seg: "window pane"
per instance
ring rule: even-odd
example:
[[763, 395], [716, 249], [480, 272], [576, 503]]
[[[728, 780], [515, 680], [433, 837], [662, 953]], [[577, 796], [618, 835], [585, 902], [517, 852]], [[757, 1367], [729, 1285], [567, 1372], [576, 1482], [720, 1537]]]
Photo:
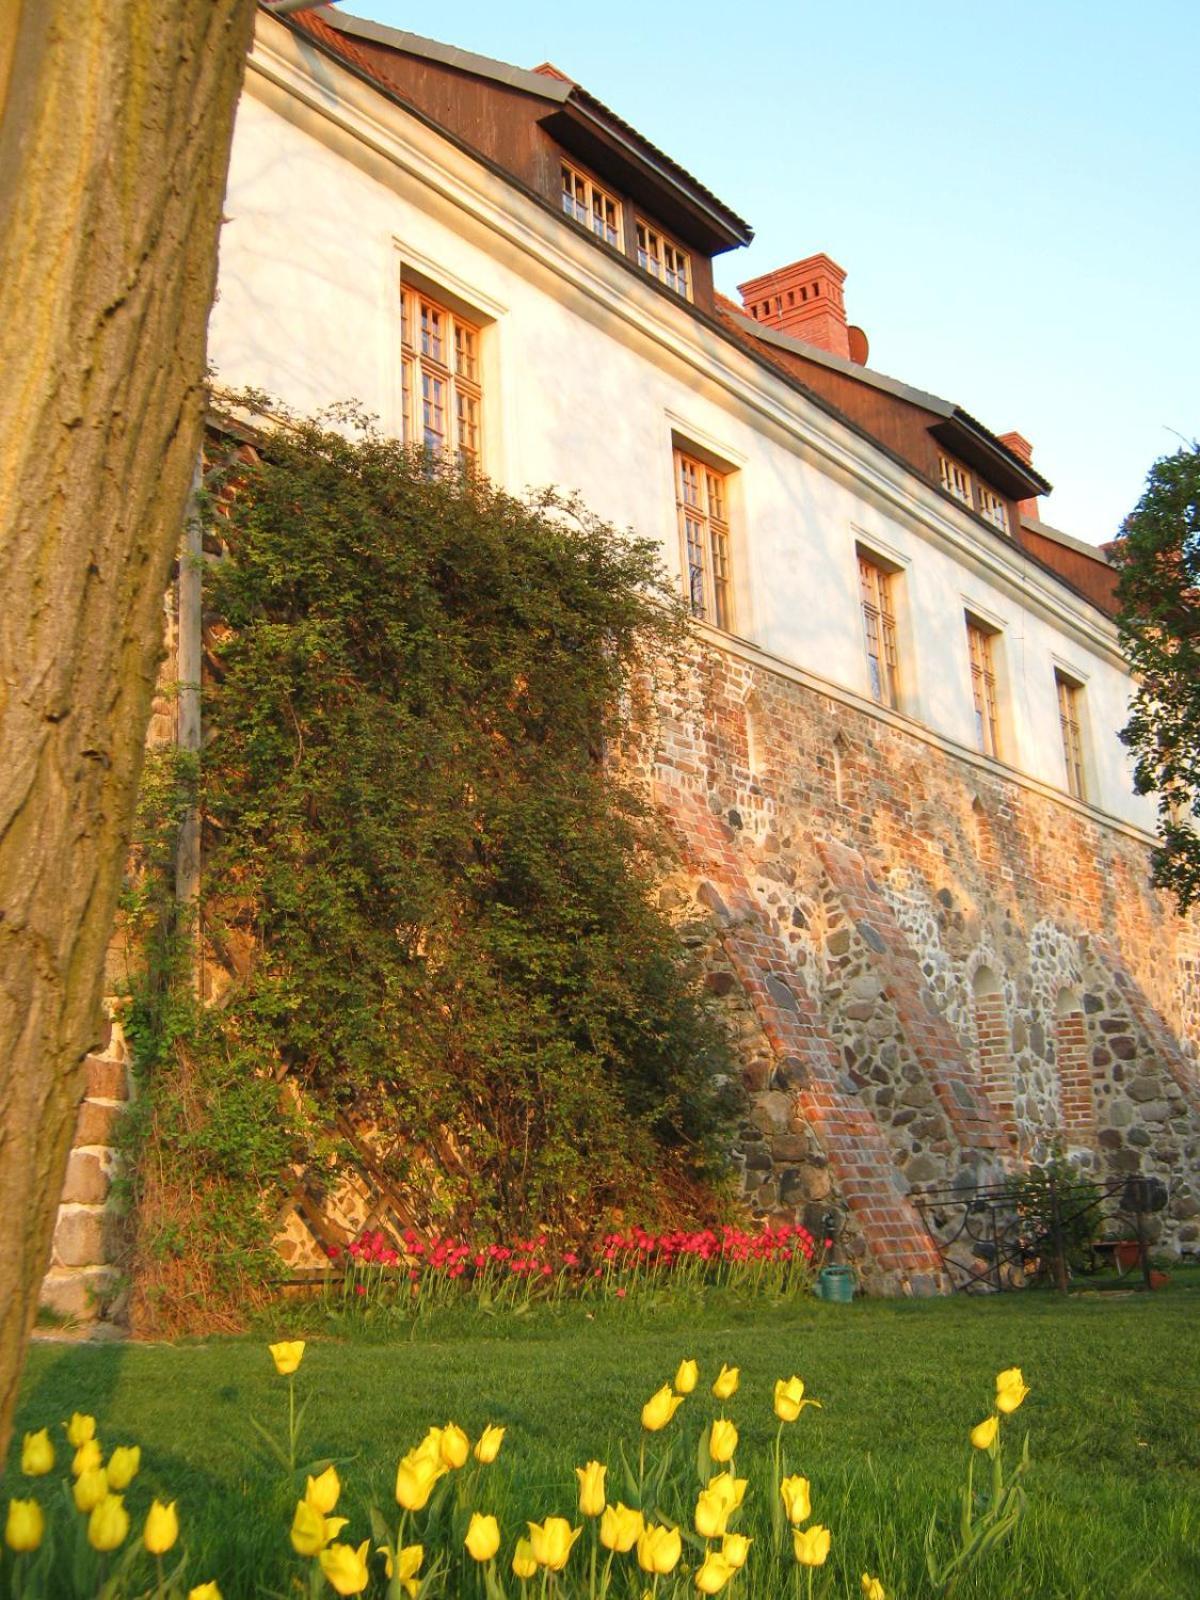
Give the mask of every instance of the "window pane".
[[443, 313], [423, 300], [420, 309], [421, 343], [422, 354], [438, 362], [443, 361]]
[[443, 380], [425, 372], [422, 377], [424, 445], [431, 450], [441, 450], [445, 443], [445, 384]]

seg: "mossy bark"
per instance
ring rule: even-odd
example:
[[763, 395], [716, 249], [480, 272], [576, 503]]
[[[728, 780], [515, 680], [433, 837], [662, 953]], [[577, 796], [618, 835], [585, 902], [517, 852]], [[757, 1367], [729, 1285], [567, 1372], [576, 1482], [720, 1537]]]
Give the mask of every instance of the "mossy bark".
[[163, 596], [200, 438], [207, 319], [214, 288], [218, 232], [235, 108], [254, 20], [254, 0], [2, 0], [0, 23], [0, 279], [5, 288], [0, 330], [0, 878], [0, 1389], [0, 1461], [6, 1450], [23, 1354], [44, 1273], [88, 1049], [97, 1039], [104, 971], [162, 639]]

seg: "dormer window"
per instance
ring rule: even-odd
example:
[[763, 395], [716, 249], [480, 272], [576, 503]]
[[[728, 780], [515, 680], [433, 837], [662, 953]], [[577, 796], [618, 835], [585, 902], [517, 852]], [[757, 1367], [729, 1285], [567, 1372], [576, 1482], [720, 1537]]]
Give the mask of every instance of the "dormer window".
[[673, 244], [647, 223], [639, 218], [636, 224], [638, 265], [686, 300], [691, 298], [690, 263], [688, 254]]
[[617, 201], [588, 176], [563, 160], [561, 167], [562, 205], [564, 213], [593, 232], [598, 238], [613, 248], [621, 249], [621, 230], [620, 207]]
[[1007, 507], [1003, 499], [982, 484], [978, 484], [980, 514], [988, 521], [1004, 533], [1009, 533], [1009, 525]]
[[943, 455], [938, 455], [941, 486], [950, 494], [968, 507], [972, 506], [971, 475], [956, 462]]

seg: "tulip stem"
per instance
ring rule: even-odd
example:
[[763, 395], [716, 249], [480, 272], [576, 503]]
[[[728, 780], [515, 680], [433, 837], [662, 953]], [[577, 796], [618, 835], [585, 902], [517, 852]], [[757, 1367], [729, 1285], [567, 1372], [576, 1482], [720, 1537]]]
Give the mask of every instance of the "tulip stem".
[[156, 1591], [158, 1600], [163, 1600], [164, 1592], [164, 1581], [162, 1557], [159, 1553], [155, 1558], [157, 1574], [157, 1587]]
[[296, 1461], [295, 1390], [295, 1383], [294, 1372], [289, 1377], [289, 1462], [290, 1468], [294, 1473]]

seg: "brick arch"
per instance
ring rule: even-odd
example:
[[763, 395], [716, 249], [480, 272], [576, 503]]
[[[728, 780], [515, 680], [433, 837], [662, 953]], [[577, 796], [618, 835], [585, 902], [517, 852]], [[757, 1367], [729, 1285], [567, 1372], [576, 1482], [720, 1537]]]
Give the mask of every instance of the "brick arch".
[[1060, 987], [1055, 998], [1053, 1031], [1063, 1133], [1071, 1143], [1093, 1143], [1096, 1136], [1096, 1113], [1089, 1058], [1086, 1023], [1078, 987], [1069, 984]]
[[1016, 1147], [1018, 1138], [1015, 1114], [1016, 1087], [1009, 1021], [1001, 982], [993, 967], [981, 962], [976, 968], [971, 979], [973, 1023], [980, 1083], [997, 1116], [1010, 1143]]

